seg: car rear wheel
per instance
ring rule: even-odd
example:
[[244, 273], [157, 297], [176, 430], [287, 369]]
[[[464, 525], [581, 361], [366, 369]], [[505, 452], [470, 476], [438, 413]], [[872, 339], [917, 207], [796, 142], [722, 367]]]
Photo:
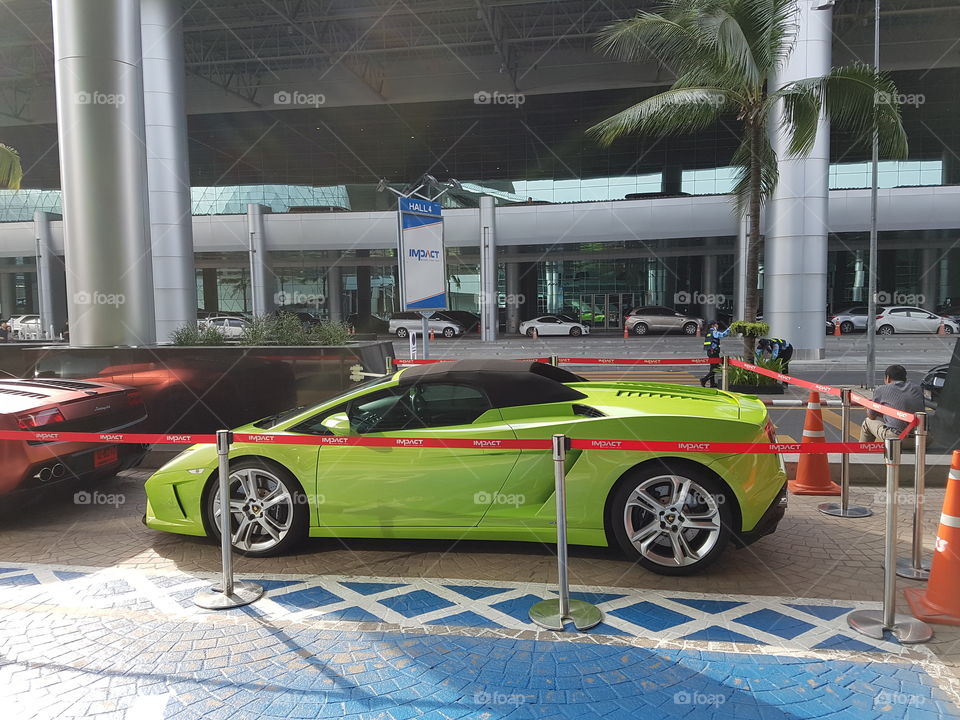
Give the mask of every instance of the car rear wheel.
[[582, 331], [580, 327], [575, 326], [570, 329], [569, 334], [570, 336], [574, 336], [574, 337], [582, 335]]
[[[249, 557], [263, 557], [282, 554], [298, 544], [307, 533], [309, 510], [306, 497], [298, 482], [289, 472], [263, 460], [251, 458], [231, 463], [229, 479], [232, 547], [238, 552]], [[221, 504], [217, 473], [209, 481], [205, 504], [205, 517], [208, 535], [220, 539]]]
[[691, 336], [696, 334], [698, 327], [697, 323], [688, 323], [683, 326], [683, 333], [686, 335]]
[[616, 487], [608, 507], [608, 525], [621, 549], [645, 568], [661, 575], [690, 575], [698, 572], [715, 561], [728, 542], [735, 515], [733, 507], [735, 499], [731, 491], [715, 476], [684, 463], [659, 462], [626, 474]]
[[634, 334], [640, 336], [645, 335], [649, 332], [649, 328], [647, 324], [642, 322], [638, 322], [633, 329]]
[[451, 338], [455, 336], [457, 332], [453, 328], [449, 327], [445, 327], [442, 332], [443, 337], [447, 338]]
[[953, 328], [951, 326], [944, 324], [944, 333], [948, 335], [953, 334], [954, 332]]
[[853, 323], [849, 321], [843, 321], [840, 326], [841, 332], [844, 334], [849, 334], [854, 331], [855, 327]]
[[401, 327], [396, 330], [396, 334], [398, 338], [404, 338], [408, 337], [409, 334], [407, 329], [403, 327]]
[[894, 335], [894, 330], [893, 326], [887, 324], [882, 326], [878, 328], [877, 333], [881, 335]]
[[531, 327], [526, 330], [526, 335], [529, 337], [533, 337], [535, 330], [535, 329]]

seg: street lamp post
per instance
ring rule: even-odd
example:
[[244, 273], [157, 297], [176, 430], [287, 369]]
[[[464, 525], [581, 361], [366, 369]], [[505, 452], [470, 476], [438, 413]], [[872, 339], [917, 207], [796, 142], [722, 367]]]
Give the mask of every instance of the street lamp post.
[[[869, 246], [868, 277], [867, 357], [866, 385], [871, 388], [876, 386], [876, 316], [878, 244], [878, 177], [879, 147], [878, 130], [876, 124], [876, 108], [874, 108], [874, 127], [872, 148], [871, 220]], [[879, 72], [880, 42], [880, 0], [875, 0], [874, 37], [874, 70]], [[877, 97], [873, 102], [876, 106]]]

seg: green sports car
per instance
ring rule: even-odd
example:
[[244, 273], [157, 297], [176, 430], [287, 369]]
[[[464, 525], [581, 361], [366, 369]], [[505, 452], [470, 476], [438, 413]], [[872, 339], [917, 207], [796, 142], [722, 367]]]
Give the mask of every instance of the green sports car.
[[[504, 449], [480, 442], [470, 449], [236, 442], [230, 449], [230, 505], [233, 547], [247, 556], [264, 556], [287, 552], [305, 537], [475, 539], [556, 542], [553, 459], [549, 450]], [[572, 372], [543, 363], [506, 360], [466, 360], [411, 367], [364, 385], [314, 407], [294, 409], [237, 429], [238, 433], [302, 436], [353, 436], [419, 438], [544, 439], [561, 432], [574, 439], [680, 441], [773, 442], [775, 433], [763, 404], [754, 397], [694, 387], [638, 382], [589, 382]], [[729, 542], [741, 547], [775, 530], [786, 509], [785, 472], [779, 455], [669, 453], [575, 449], [568, 452], [566, 472], [569, 542], [582, 545], [619, 547], [647, 569], [666, 575], [692, 574], [715, 560]], [[218, 537], [220, 506], [215, 447], [199, 444], [180, 454], [146, 481], [148, 528], [191, 535]]]

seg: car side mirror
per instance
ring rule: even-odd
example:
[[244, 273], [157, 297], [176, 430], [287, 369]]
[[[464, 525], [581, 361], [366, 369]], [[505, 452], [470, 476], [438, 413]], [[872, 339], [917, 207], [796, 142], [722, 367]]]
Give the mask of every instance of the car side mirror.
[[346, 412], [342, 412], [329, 415], [320, 424], [334, 435], [343, 436], [350, 435], [351, 429], [350, 421]]

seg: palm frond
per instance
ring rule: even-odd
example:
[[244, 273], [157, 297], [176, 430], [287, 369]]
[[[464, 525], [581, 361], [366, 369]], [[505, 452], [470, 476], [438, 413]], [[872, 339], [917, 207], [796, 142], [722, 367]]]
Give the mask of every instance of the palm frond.
[[741, 83], [759, 88], [765, 80], [765, 74], [755, 61], [751, 45], [737, 18], [724, 7], [718, 7], [700, 17], [700, 25], [702, 42], [713, 49], [716, 57], [716, 65], [730, 73], [734, 73], [741, 78]]
[[769, 96], [768, 106], [782, 99], [784, 104], [782, 127], [792, 136], [789, 149], [792, 154], [803, 154], [809, 151], [814, 141], [816, 130], [816, 117], [823, 108], [833, 127], [853, 133], [855, 147], [868, 148], [872, 145], [874, 131], [876, 131], [881, 156], [893, 159], [906, 158], [908, 151], [907, 135], [903, 127], [898, 101], [899, 93], [890, 77], [863, 64], [857, 63], [832, 70], [828, 76], [804, 79], [789, 83]]
[[682, 135], [705, 129], [713, 125], [722, 114], [736, 110], [738, 106], [736, 99], [729, 91], [719, 88], [702, 87], [698, 88], [673, 88], [642, 101], [587, 129], [588, 134], [598, 138], [601, 144], [608, 145], [621, 136], [634, 132], [645, 135]]
[[19, 189], [23, 176], [23, 172], [19, 154], [15, 149], [4, 144], [0, 143], [0, 188]]
[[779, 179], [777, 158], [766, 133], [761, 133], [759, 145], [755, 158], [750, 146], [749, 134], [745, 132], [745, 136], [732, 159], [732, 164], [737, 167], [736, 180], [733, 191], [738, 215], [745, 215], [749, 207], [751, 198], [751, 164], [755, 161], [759, 163], [760, 171], [760, 197], [761, 205], [773, 194]]

